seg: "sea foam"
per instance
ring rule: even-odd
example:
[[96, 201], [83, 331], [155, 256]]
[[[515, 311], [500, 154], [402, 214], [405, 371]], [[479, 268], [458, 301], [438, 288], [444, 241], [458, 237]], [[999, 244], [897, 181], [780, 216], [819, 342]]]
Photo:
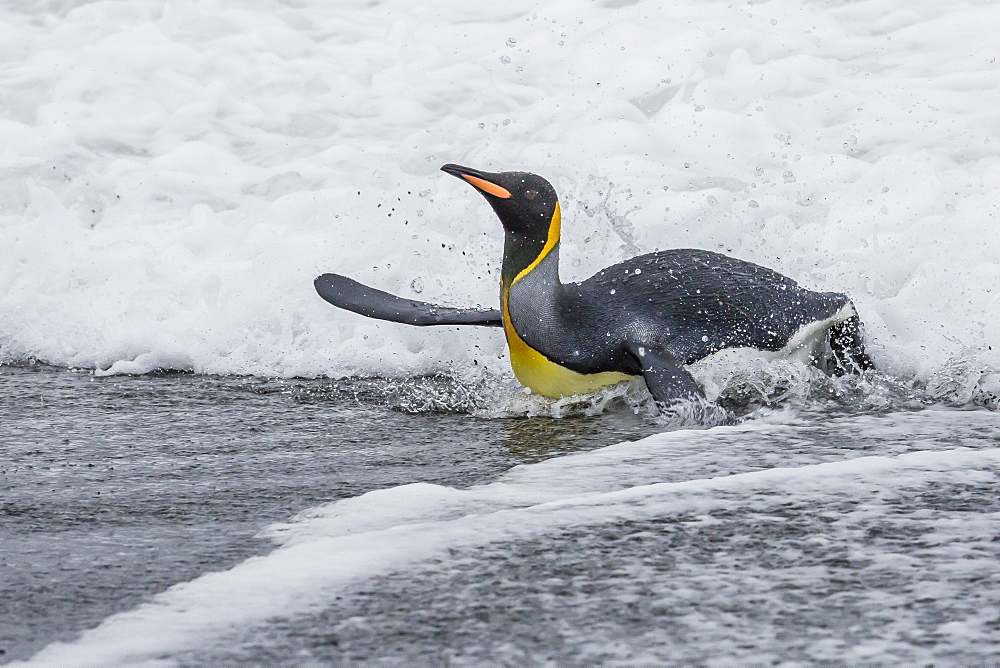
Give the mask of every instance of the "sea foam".
[[1000, 73], [993, 27], [1000, 27], [1000, 8], [975, 2], [934, 3], [682, 2], [468, 4], [456, 2], [298, 5], [276, 2], [125, 2], [6, 3], [0, 17], [0, 362], [32, 359], [107, 373], [143, 373], [157, 368], [279, 376], [406, 376], [451, 370], [507, 373], [503, 336], [496, 330], [418, 329], [373, 321], [330, 308], [311, 289], [315, 275], [332, 270], [397, 294], [449, 304], [496, 306], [502, 233], [491, 211], [474, 191], [436, 170], [444, 162], [540, 172], [556, 185], [564, 203], [563, 277], [575, 280], [635, 253], [679, 246], [718, 250], [780, 270], [812, 289], [848, 292], [865, 322], [872, 355], [882, 370], [942, 387], [961, 362], [970, 393], [1000, 388], [991, 372], [1000, 369], [996, 212], [1000, 177]]

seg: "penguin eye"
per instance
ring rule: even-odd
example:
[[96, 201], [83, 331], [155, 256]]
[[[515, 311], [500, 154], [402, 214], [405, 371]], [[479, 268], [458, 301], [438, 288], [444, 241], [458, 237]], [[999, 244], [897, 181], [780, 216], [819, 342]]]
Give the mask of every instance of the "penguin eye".
[[529, 200], [533, 200], [537, 197], [538, 193], [538, 191], [534, 190], [529, 190], [524, 193], [525, 198]]

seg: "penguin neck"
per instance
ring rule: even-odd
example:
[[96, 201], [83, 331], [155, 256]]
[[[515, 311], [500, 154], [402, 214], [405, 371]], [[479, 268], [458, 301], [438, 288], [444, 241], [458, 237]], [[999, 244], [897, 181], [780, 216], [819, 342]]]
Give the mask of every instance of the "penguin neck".
[[559, 247], [558, 242], [540, 252], [537, 247], [533, 248], [526, 248], [517, 242], [511, 243], [508, 236], [508, 241], [505, 245], [504, 260], [501, 270], [501, 281], [504, 288], [508, 289], [516, 282], [530, 274], [545, 273], [549, 279], [555, 283], [560, 285], [558, 271]]
[[560, 285], [558, 273], [559, 244], [561, 219], [559, 206], [557, 202], [549, 227], [546, 239], [531, 239], [508, 231], [505, 236], [504, 254], [501, 270], [501, 283], [505, 292], [517, 281], [532, 272], [541, 271], [551, 274], [550, 278], [556, 285]]

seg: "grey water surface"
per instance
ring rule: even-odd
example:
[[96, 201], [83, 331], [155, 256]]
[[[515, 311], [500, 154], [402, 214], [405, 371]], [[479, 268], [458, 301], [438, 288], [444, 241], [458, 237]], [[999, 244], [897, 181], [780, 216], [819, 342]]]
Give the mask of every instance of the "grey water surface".
[[[449, 665], [998, 665], [1000, 659], [1000, 414], [985, 411], [936, 409], [868, 415], [808, 412], [784, 425], [759, 431], [693, 432], [660, 443], [660, 458], [644, 459], [645, 470], [626, 472], [622, 479], [650, 483], [659, 490], [650, 496], [632, 493], [627, 503], [579, 499], [571, 521], [542, 523], [542, 530], [448, 550], [439, 557], [329, 593], [318, 608], [271, 618], [174, 656], [183, 666], [220, 662], [333, 664]], [[927, 462], [881, 473], [878, 462]]]
[[318, 504], [411, 482], [429, 482], [460, 487], [492, 479], [517, 464], [648, 435], [658, 430], [656, 423], [624, 411], [599, 417], [486, 419], [440, 412], [413, 414], [394, 409], [385, 399], [386, 390], [364, 384], [323, 380], [286, 381], [176, 374], [99, 378], [90, 373], [31, 365], [0, 367], [0, 661], [24, 659], [52, 641], [69, 640], [114, 613], [131, 608], [171, 586], [207, 572], [224, 569], [273, 547], [272, 542], [254, 537], [261, 528]]
[[[877, 382], [852, 398], [834, 386], [768, 420], [766, 412], [750, 415], [749, 429], [696, 430], [610, 452], [596, 471], [559, 460], [555, 477], [544, 466], [519, 469], [521, 483], [576, 487], [579, 498], [659, 484], [657, 494], [629, 503], [579, 502], [573, 518], [448, 548], [440, 556], [327, 593], [319, 604], [205, 637], [160, 658], [181, 665], [252, 664], [538, 664], [861, 663], [990, 665], [1000, 661], [1000, 413], [979, 408], [932, 406]], [[485, 419], [447, 406], [462, 405], [461, 388], [431, 379], [392, 381], [275, 380], [172, 374], [106, 378], [36, 365], [0, 368], [0, 660], [27, 658], [50, 642], [71, 640], [116, 612], [133, 608], [173, 585], [272, 551], [275, 543], [256, 537], [260, 529], [323, 503], [416, 481], [466, 488], [495, 480], [514, 467], [661, 432], [667, 425], [622, 403], [591, 417]]]

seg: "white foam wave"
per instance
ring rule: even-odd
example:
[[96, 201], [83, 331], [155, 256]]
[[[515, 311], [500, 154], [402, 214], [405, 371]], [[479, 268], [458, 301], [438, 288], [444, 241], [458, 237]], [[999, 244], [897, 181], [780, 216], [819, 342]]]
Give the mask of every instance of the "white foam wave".
[[565, 275], [575, 279], [635, 252], [683, 246], [717, 249], [782, 270], [810, 288], [848, 292], [867, 323], [873, 356], [883, 368], [930, 383], [957, 357], [969, 362], [973, 393], [1000, 367], [999, 243], [994, 232], [1000, 176], [1000, 145], [991, 134], [1000, 113], [1000, 73], [992, 27], [1000, 26], [1000, 8], [972, 1], [895, 4], [872, 0], [843, 5], [789, 0], [754, 6], [722, 2], [631, 3], [409, 3], [399, 0], [345, 7], [252, 0], [226, 4], [118, 2], [5, 3], [0, 16], [0, 362], [29, 358], [116, 373], [142, 373], [158, 367], [282, 376], [411, 375], [457, 369], [507, 370], [499, 331], [406, 328], [336, 311], [315, 297], [310, 280], [321, 271], [339, 271], [393, 292], [456, 304], [495, 304], [500, 226], [476, 194], [435, 170], [450, 160], [490, 168], [528, 168], [550, 177], [565, 199]]

